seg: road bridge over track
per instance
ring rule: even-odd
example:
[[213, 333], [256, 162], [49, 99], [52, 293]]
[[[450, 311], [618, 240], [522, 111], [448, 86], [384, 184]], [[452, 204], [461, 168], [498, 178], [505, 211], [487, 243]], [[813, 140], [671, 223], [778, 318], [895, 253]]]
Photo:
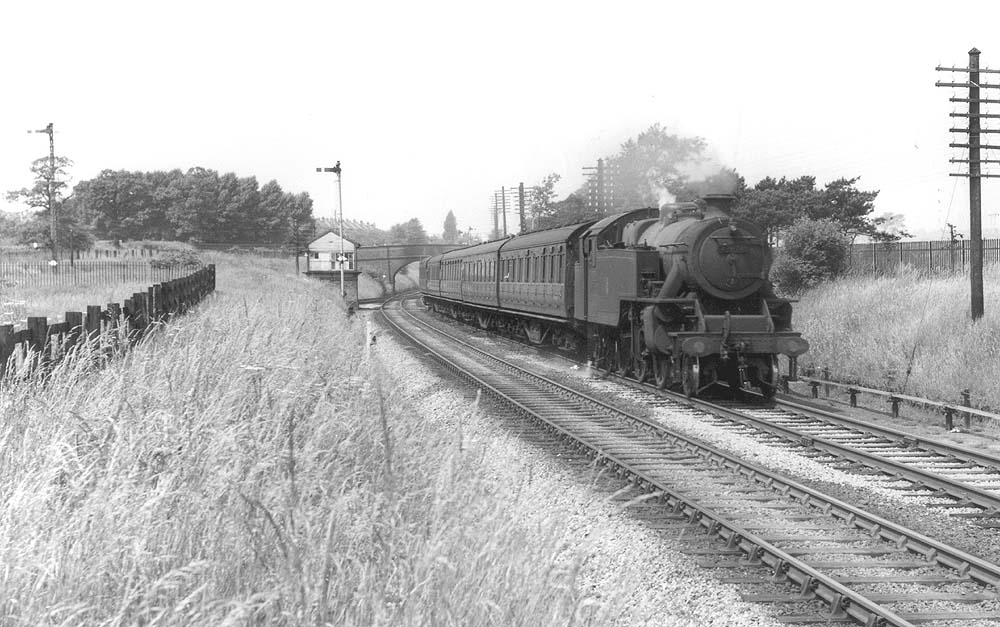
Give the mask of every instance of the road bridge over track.
[[356, 248], [356, 269], [373, 275], [384, 275], [390, 282], [395, 292], [395, 276], [402, 269], [411, 263], [439, 254], [464, 247], [456, 244], [404, 244], [398, 245], [364, 246]]

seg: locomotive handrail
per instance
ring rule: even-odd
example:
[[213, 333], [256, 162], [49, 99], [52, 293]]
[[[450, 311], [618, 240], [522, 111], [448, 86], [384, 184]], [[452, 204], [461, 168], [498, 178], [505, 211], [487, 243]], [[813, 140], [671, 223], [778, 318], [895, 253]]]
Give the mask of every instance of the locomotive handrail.
[[973, 415], [987, 419], [1000, 421], [1000, 414], [993, 413], [968, 406], [945, 402], [871, 388], [858, 385], [810, 377], [800, 376], [799, 379], [812, 387], [813, 397], [817, 397], [817, 389], [821, 385], [845, 389], [851, 394], [851, 407], [856, 406], [856, 393], [863, 393], [883, 397], [893, 404], [892, 413], [894, 417], [898, 416], [898, 405], [901, 401], [939, 408], [944, 412], [948, 429], [953, 428], [952, 420], [955, 413], [964, 415], [967, 427], [969, 422], [969, 416]]

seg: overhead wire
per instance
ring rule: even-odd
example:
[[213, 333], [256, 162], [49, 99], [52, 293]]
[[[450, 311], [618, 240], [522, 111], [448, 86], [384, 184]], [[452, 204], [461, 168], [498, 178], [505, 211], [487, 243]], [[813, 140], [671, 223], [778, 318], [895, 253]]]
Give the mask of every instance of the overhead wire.
[[[918, 333], [909, 355], [903, 383], [900, 391], [905, 392], [911, 375], [916, 353], [920, 345], [922, 335]], [[930, 300], [930, 296], [932, 283], [929, 279], [926, 283], [925, 294], [922, 304], [918, 328], [922, 327], [926, 318], [927, 311]], [[958, 177], [955, 177], [953, 188], [945, 216], [945, 224], [950, 223], [950, 215], [958, 185]], [[944, 229], [942, 228], [941, 235], [941, 239], [944, 239]], [[932, 255], [932, 251], [928, 251], [928, 255]], [[953, 104], [953, 113], [955, 108]]]

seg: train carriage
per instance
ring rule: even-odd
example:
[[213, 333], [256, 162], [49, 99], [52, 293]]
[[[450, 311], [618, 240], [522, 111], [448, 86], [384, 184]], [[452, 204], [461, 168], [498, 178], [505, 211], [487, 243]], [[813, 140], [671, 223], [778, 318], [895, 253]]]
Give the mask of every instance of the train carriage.
[[421, 279], [425, 300], [434, 309], [496, 331], [569, 350], [584, 348], [593, 365], [642, 380], [652, 377], [660, 387], [677, 386], [689, 395], [698, 395], [720, 383], [732, 391], [751, 387], [769, 398], [778, 384], [777, 355], [790, 357], [790, 377], [794, 378], [794, 360], [808, 349], [808, 342], [791, 329], [791, 302], [775, 295], [768, 280], [772, 254], [760, 227], [728, 215], [730, 196], [707, 196], [697, 202], [634, 210], [593, 221], [517, 236], [446, 253], [425, 263], [428, 279]]

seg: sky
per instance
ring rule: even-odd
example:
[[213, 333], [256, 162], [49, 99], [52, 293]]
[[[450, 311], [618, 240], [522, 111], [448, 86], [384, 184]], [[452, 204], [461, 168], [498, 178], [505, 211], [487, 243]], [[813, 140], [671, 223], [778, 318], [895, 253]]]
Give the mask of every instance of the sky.
[[[502, 186], [535, 185], [551, 172], [561, 175], [559, 198], [585, 182], [584, 167], [617, 152], [621, 144], [658, 122], [677, 135], [704, 138], [712, 161], [738, 171], [751, 185], [766, 176], [816, 176], [819, 186], [837, 178], [860, 176], [859, 188], [879, 191], [875, 213], [902, 213], [908, 230], [924, 237], [944, 238], [949, 222], [968, 235], [970, 190], [948, 158], [963, 158], [949, 113], [965, 109], [947, 100], [966, 91], [934, 86], [935, 80], [961, 82], [965, 75], [934, 71], [936, 66], [965, 67], [971, 47], [982, 50], [981, 67], [1000, 69], [1000, 2], [729, 2], [545, 2], [442, 2], [175, 1], [164, 3], [49, 0], [44, 3], [2, 3], [0, 49], [0, 193], [30, 185], [30, 162], [48, 154], [47, 136], [25, 132], [54, 123], [56, 152], [73, 160], [73, 183], [91, 178], [105, 169], [162, 170], [199, 166], [278, 182], [285, 191], [310, 193], [316, 217], [334, 217], [337, 210], [337, 176], [314, 171], [342, 161], [343, 216], [385, 228], [417, 217], [429, 233], [440, 233], [449, 210], [461, 229], [485, 235], [490, 230], [492, 194]], [[1000, 236], [1000, 178], [983, 181], [983, 228]], [[1000, 150], [982, 156], [1000, 160]]]

